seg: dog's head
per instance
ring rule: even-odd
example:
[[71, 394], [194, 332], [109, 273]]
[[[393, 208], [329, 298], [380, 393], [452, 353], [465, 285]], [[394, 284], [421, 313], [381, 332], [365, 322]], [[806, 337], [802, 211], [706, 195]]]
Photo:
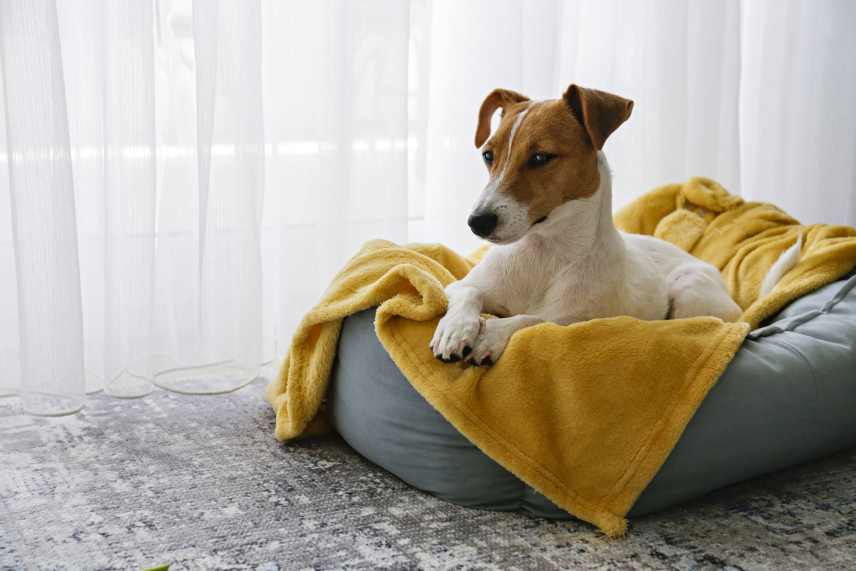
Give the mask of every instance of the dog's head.
[[[474, 233], [494, 243], [505, 244], [519, 240], [535, 225], [547, 219], [556, 208], [570, 201], [591, 196], [598, 190], [600, 184], [597, 155], [609, 135], [630, 116], [634, 102], [612, 94], [571, 85], [560, 99], [535, 102], [517, 92], [498, 88], [487, 96], [480, 108], [475, 142], [489, 171], [490, 179], [467, 221]], [[498, 108], [503, 111], [497, 131], [491, 135], [491, 119]]]

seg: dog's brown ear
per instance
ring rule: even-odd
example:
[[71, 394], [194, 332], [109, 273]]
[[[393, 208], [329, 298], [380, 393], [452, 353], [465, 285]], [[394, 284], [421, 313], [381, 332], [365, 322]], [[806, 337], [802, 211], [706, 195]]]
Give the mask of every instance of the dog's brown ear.
[[572, 112], [584, 127], [595, 149], [600, 150], [611, 133], [630, 117], [634, 105], [632, 101], [613, 94], [597, 90], [584, 88], [571, 84], [562, 97], [570, 107]]
[[495, 89], [486, 97], [481, 106], [479, 111], [477, 128], [475, 138], [475, 145], [477, 148], [481, 147], [490, 135], [491, 119], [497, 108], [502, 108], [503, 112], [507, 106], [517, 103], [530, 100], [529, 98], [519, 93], [510, 90], [502, 89]]

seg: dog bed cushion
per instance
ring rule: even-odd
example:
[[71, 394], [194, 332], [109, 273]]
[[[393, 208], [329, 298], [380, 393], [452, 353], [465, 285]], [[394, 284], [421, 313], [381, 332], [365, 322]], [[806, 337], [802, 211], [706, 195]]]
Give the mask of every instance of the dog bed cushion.
[[[493, 460], [577, 518], [591, 522], [612, 537], [625, 533], [627, 514], [666, 461], [699, 406], [738, 351], [746, 335], [791, 302], [846, 275], [856, 263], [856, 228], [824, 225], [804, 226], [771, 204], [745, 202], [708, 179], [695, 179], [653, 190], [616, 214], [616, 224], [625, 231], [660, 235], [719, 268], [731, 292], [744, 311], [740, 322], [726, 323], [711, 317], [648, 321], [619, 316], [576, 323], [566, 327], [547, 322], [517, 332], [496, 364], [487, 368], [441, 363], [427, 347], [447, 304], [443, 288], [467, 275], [478, 258], [464, 258], [441, 244], [399, 245], [378, 239], [365, 244], [334, 279], [319, 302], [301, 321], [279, 375], [269, 383], [266, 397], [276, 412], [275, 437], [285, 441], [330, 429], [325, 401], [344, 319], [376, 305], [375, 333], [389, 356], [421, 396], [471, 442]], [[760, 282], [779, 255], [797, 242], [802, 237], [801, 258], [768, 295], [758, 296]], [[701, 230], [684, 243], [677, 239], [692, 229]]]
[[[629, 515], [639, 515], [660, 510], [729, 484], [856, 446], [856, 307], [856, 275], [849, 276], [796, 300], [763, 327], [753, 330], [691, 420], [671, 454], [634, 505]], [[358, 453], [416, 487], [461, 505], [500, 510], [524, 510], [544, 517], [567, 518], [571, 516], [511, 474], [474, 446], [420, 396], [394, 364], [374, 333], [374, 308], [349, 316], [344, 322], [328, 395], [328, 417], [337, 431]]]

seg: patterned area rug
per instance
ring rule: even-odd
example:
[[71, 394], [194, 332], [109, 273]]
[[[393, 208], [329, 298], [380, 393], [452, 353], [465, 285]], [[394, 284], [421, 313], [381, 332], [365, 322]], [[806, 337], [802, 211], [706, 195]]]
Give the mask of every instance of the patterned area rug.
[[170, 563], [173, 568], [299, 569], [454, 568], [464, 569], [599, 568], [738, 568], [765, 569], [852, 568], [856, 559], [856, 452], [734, 486], [680, 508], [633, 521], [628, 538], [611, 541], [584, 523], [544, 521], [520, 514], [487, 512], [453, 506], [417, 491], [358, 456], [334, 436], [287, 446], [273, 440], [273, 413], [262, 400], [263, 383], [256, 382], [234, 395], [193, 398], [159, 391], [141, 400], [123, 401], [100, 395], [90, 397], [84, 413], [59, 419], [30, 418], [16, 413], [14, 400], [0, 400], [0, 568], [136, 569]]

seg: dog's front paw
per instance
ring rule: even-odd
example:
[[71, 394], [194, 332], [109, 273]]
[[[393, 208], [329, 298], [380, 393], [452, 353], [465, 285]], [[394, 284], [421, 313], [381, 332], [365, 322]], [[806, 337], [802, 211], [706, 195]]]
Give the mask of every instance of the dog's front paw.
[[480, 366], [489, 366], [495, 363], [503, 352], [512, 334], [505, 325], [505, 320], [501, 319], [486, 319], [484, 324], [476, 340], [471, 353], [467, 359], [468, 364]]
[[444, 362], [456, 362], [467, 357], [471, 353], [473, 345], [479, 333], [481, 326], [481, 319], [478, 314], [472, 315], [461, 312], [447, 313], [439, 322], [430, 345], [434, 356]]

